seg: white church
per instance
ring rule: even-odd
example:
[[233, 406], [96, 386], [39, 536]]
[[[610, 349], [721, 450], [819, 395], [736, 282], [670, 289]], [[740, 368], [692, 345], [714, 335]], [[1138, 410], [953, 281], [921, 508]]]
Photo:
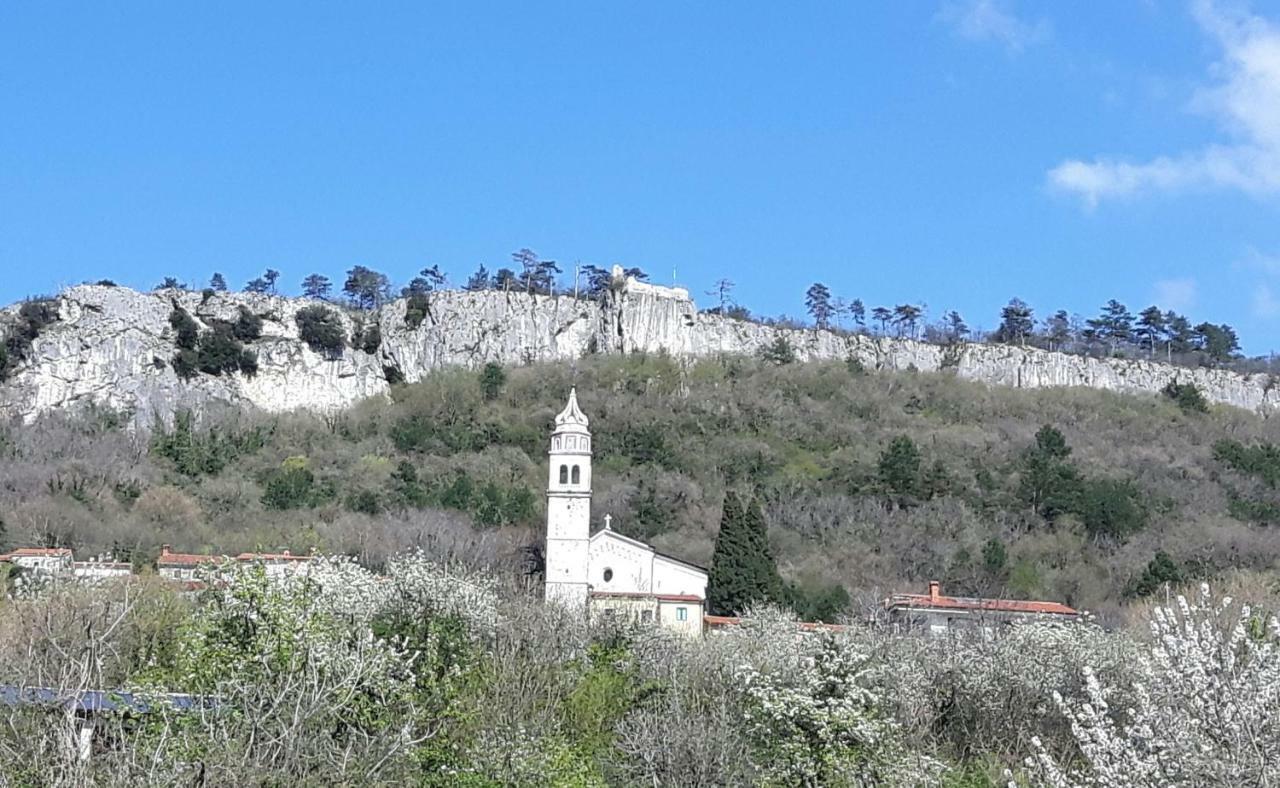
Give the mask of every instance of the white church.
[[705, 569], [655, 551], [651, 546], [613, 531], [607, 515], [601, 528], [591, 534], [591, 471], [592, 449], [588, 420], [578, 406], [575, 390], [571, 390], [566, 408], [556, 417], [549, 453], [550, 462], [547, 507], [545, 600], [582, 610], [588, 616], [604, 616], [660, 625], [688, 635], [700, 635], [703, 630], [708, 575]]

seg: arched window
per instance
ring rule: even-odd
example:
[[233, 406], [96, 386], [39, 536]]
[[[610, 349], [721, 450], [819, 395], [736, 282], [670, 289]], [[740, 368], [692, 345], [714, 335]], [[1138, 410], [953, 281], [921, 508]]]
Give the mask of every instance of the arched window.
[[580, 469], [578, 465], [574, 465], [572, 469], [572, 484], [580, 484]]
[[605, 568], [602, 575], [604, 582], [608, 583], [612, 580], [613, 576], [613, 570], [610, 568]]
[[559, 484], [568, 484], [568, 465], [561, 465], [559, 469]]

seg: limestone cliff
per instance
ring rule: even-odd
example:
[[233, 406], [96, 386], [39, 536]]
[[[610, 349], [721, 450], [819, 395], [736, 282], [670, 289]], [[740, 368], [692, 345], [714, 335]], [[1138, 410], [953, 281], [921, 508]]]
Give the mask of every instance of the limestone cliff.
[[[23, 359], [0, 387], [0, 416], [29, 419], [43, 413], [93, 403], [129, 410], [141, 424], [186, 408], [201, 411], [218, 402], [276, 412], [299, 408], [328, 411], [388, 391], [392, 379], [416, 380], [442, 366], [572, 359], [590, 353], [668, 352], [680, 358], [753, 353], [785, 334], [800, 360], [857, 358], [869, 369], [950, 371], [963, 378], [1012, 387], [1083, 386], [1118, 391], [1156, 393], [1171, 381], [1194, 382], [1208, 399], [1261, 413], [1270, 413], [1280, 402], [1270, 375], [1183, 368], [1145, 361], [1089, 358], [1007, 346], [973, 344], [947, 348], [908, 340], [841, 335], [826, 331], [780, 329], [699, 312], [685, 291], [629, 281], [603, 303], [566, 297], [496, 292], [443, 292], [431, 294], [426, 317], [416, 329], [406, 325], [403, 299], [385, 306], [377, 318], [383, 341], [372, 354], [348, 347], [331, 357], [314, 352], [300, 338], [294, 315], [312, 302], [254, 294], [171, 291], [140, 293], [126, 288], [88, 285], [71, 288], [57, 297], [58, 321], [42, 329]], [[174, 370], [175, 334], [168, 320], [176, 306], [185, 309], [203, 328], [219, 320], [234, 320], [242, 306], [263, 318], [262, 336], [248, 345], [258, 356], [257, 374], [201, 375], [183, 381]], [[362, 315], [338, 309], [348, 337]], [[0, 312], [0, 330], [18, 321], [17, 306]]]

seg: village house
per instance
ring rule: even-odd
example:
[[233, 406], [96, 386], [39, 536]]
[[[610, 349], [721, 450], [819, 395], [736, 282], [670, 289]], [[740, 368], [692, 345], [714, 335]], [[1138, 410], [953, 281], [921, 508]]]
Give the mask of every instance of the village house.
[[17, 548], [9, 553], [0, 555], [0, 560], [25, 570], [43, 574], [57, 575], [72, 572], [74, 560], [72, 550], [68, 548]]
[[131, 563], [116, 561], [104, 556], [87, 561], [75, 561], [72, 567], [73, 576], [77, 579], [86, 580], [99, 580], [129, 576], [133, 575], [133, 567]]
[[883, 605], [887, 621], [895, 630], [921, 632], [932, 635], [939, 635], [958, 630], [976, 630], [990, 634], [999, 628], [1010, 624], [1031, 621], [1076, 621], [1081, 614], [1071, 607], [1055, 602], [944, 596], [939, 581], [930, 581], [927, 594], [900, 593], [889, 596]]
[[197, 570], [202, 566], [209, 565], [215, 565], [226, 559], [222, 557], [202, 554], [179, 553], [173, 552], [169, 544], [163, 544], [161, 548], [160, 554], [157, 560], [157, 572], [161, 577], [181, 581], [190, 581], [196, 579]]
[[587, 418], [579, 408], [575, 390], [571, 390], [566, 408], [556, 417], [549, 453], [545, 598], [591, 617], [613, 618], [661, 626], [689, 636], [702, 635], [708, 573], [705, 569], [660, 552], [645, 543], [613, 531], [608, 515], [598, 532], [591, 534], [591, 438]]

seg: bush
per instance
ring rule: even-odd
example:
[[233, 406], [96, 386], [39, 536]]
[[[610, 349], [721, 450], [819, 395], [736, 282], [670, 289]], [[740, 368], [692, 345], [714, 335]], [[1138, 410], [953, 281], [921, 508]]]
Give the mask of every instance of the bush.
[[366, 326], [357, 326], [352, 337], [352, 347], [368, 354], [374, 354], [381, 345], [382, 337], [379, 323], [374, 322]]
[[794, 349], [787, 337], [779, 334], [773, 342], [761, 348], [759, 352], [760, 358], [770, 363], [778, 365], [785, 365], [794, 363], [797, 359]]
[[1184, 383], [1170, 382], [1162, 391], [1163, 395], [1173, 400], [1184, 413], [1206, 413], [1210, 410], [1208, 402], [1194, 383]]
[[283, 466], [268, 473], [263, 481], [264, 490], [261, 501], [266, 508], [276, 510], [284, 510], [314, 507], [332, 498], [332, 489], [325, 485], [317, 484], [314, 474], [303, 464], [286, 461]]
[[260, 339], [263, 325], [263, 319], [243, 306], [239, 306], [237, 319], [232, 327], [232, 334], [234, 338], [242, 342], [251, 342]]
[[420, 293], [413, 293], [406, 300], [406, 309], [404, 319], [405, 325], [411, 329], [415, 330], [419, 328], [427, 316], [429, 308], [428, 296]]
[[485, 364], [480, 374], [479, 381], [483, 399], [488, 402], [496, 400], [506, 382], [506, 375], [501, 365], [494, 362], [490, 362]]
[[199, 326], [189, 313], [179, 307], [175, 307], [170, 315], [169, 322], [176, 333], [175, 343], [178, 348], [185, 350], [196, 350], [199, 338]]
[[345, 334], [339, 315], [329, 308], [319, 305], [304, 307], [295, 314], [295, 321], [299, 329], [301, 339], [315, 352], [331, 357], [341, 355], [345, 342]]
[[56, 300], [51, 299], [35, 299], [24, 302], [19, 309], [18, 322], [6, 332], [0, 345], [0, 381], [5, 380], [19, 362], [27, 360], [34, 342], [47, 326], [58, 320]]

